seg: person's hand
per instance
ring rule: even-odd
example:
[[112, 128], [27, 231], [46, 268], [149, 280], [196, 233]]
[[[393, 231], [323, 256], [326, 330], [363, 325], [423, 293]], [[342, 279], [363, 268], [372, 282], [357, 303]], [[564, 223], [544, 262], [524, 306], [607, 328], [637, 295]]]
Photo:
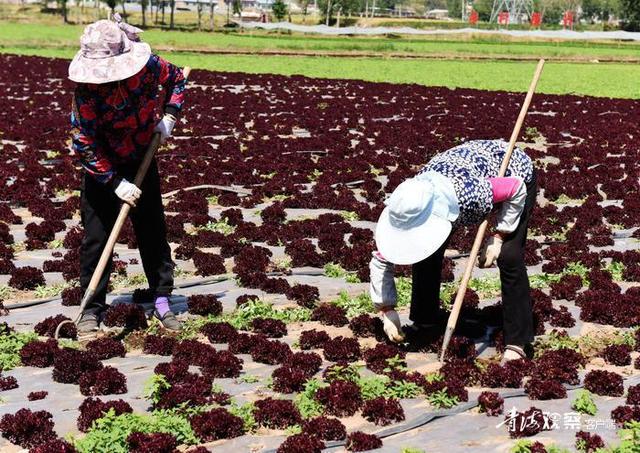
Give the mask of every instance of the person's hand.
[[115, 189], [115, 192], [118, 197], [130, 205], [135, 207], [141, 195], [141, 190], [135, 185], [131, 183], [124, 179], [123, 178]]
[[478, 267], [483, 268], [487, 268], [492, 266], [498, 258], [500, 254], [503, 242], [501, 235], [497, 234], [490, 237], [485, 243], [479, 255], [478, 260]]
[[395, 343], [400, 343], [404, 341], [404, 335], [402, 331], [401, 322], [398, 313], [393, 309], [390, 309], [381, 311], [381, 316], [383, 323], [383, 329], [385, 333], [390, 340]]
[[176, 118], [170, 114], [165, 114], [161, 120], [157, 123], [154, 129], [154, 132], [159, 132], [161, 136], [161, 143], [164, 143], [171, 135], [176, 122]]

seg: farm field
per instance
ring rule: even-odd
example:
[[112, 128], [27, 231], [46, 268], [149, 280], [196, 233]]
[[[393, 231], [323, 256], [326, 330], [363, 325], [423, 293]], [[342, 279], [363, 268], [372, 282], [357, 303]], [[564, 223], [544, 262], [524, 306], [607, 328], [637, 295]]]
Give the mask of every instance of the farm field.
[[[170, 240], [176, 264], [177, 287], [172, 304], [187, 328], [173, 335], [146, 319], [145, 282], [131, 225], [124, 229], [116, 251], [105, 331], [93, 342], [78, 341], [74, 328], [63, 329], [63, 341], [49, 339], [60, 320], [74, 317], [79, 303], [78, 274], [80, 168], [67, 150], [71, 82], [66, 79], [68, 60], [0, 54], [0, 91], [6, 104], [0, 112], [0, 166], [3, 189], [0, 201], [0, 294], [6, 310], [0, 318], [0, 426], [2, 451], [61, 446], [63, 437], [79, 451], [135, 451], [153, 443], [161, 451], [235, 450], [240, 451], [356, 451], [449, 451], [572, 451], [580, 439], [594, 447], [601, 440], [614, 451], [627, 452], [639, 438], [640, 350], [640, 276], [638, 178], [638, 104], [632, 100], [563, 95], [535, 94], [520, 144], [536, 162], [540, 191], [525, 255], [534, 297], [537, 357], [500, 366], [496, 360], [502, 348], [498, 270], [477, 270], [463, 307], [463, 317], [491, 325], [489, 335], [475, 339], [455, 335], [442, 368], [436, 361], [442, 339], [439, 331], [420, 342], [397, 346], [386, 342], [368, 295], [369, 261], [375, 246], [372, 231], [386, 195], [415, 172], [434, 154], [467, 140], [508, 137], [524, 96], [518, 93], [234, 72], [193, 71], [181, 122], [158, 156]], [[461, 229], [451, 241], [443, 271], [442, 310], [447, 311], [475, 231]], [[411, 291], [410, 268], [399, 268], [397, 277], [402, 319], [406, 322]], [[535, 426], [521, 423], [529, 417], [538, 422]]]
[[[174, 52], [160, 52], [160, 55], [180, 65], [189, 65], [195, 68], [227, 72], [240, 72], [250, 74], [300, 75], [318, 78], [347, 79], [404, 84], [470, 88], [492, 90], [524, 91], [536, 62], [419, 60], [412, 60], [389, 58], [349, 58], [318, 56], [273, 56], [261, 55], [259, 59], [250, 55], [208, 55], [200, 53]], [[640, 98], [640, 88], [627, 82], [640, 77], [640, 65], [627, 63], [619, 64], [551, 63], [547, 64], [544, 79], [540, 81], [539, 92], [551, 94], [577, 94], [603, 97]], [[18, 47], [4, 47], [1, 52], [11, 54], [71, 58], [76, 52], [70, 48], [66, 49]]]
[[[299, 51], [319, 53], [344, 53], [348, 54], [360, 52], [376, 53], [381, 55], [396, 54], [411, 56], [432, 56], [470, 58], [488, 57], [509, 59], [524, 58], [570, 59], [585, 61], [596, 59], [637, 61], [640, 45], [635, 43], [615, 42], [596, 42], [533, 40], [528, 41], [498, 36], [440, 36], [410, 37], [406, 36], [388, 37], [334, 37], [266, 32], [258, 30], [222, 33], [174, 31], [151, 28], [144, 33], [145, 39], [153, 48], [178, 51], [265, 51]], [[3, 46], [46, 48], [66, 48], [75, 49], [84, 25], [27, 24], [3, 21], [0, 31], [0, 41]]]
[[[577, 94], [603, 97], [640, 98], [640, 89], [629, 81], [640, 77], [639, 44], [619, 42], [582, 42], [511, 39], [499, 36], [369, 37], [333, 37], [252, 31], [222, 33], [173, 31], [150, 28], [143, 36], [159, 54], [181, 65], [217, 71], [258, 74], [301, 75], [318, 78], [349, 79], [381, 82], [494, 90], [523, 91], [538, 58], [546, 58], [548, 63], [538, 91], [549, 94]], [[53, 24], [50, 17], [30, 10], [32, 23], [0, 21], [0, 53], [65, 58], [71, 58], [75, 53], [83, 26]]]

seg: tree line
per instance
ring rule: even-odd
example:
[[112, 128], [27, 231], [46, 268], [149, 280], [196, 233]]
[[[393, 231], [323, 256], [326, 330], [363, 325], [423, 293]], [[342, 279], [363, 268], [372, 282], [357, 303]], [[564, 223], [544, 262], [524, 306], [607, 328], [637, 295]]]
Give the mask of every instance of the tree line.
[[[577, 21], [585, 23], [607, 23], [612, 19], [619, 19], [621, 28], [630, 31], [640, 31], [640, 0], [534, 0], [533, 11], [541, 13], [543, 24], [554, 25], [559, 24], [565, 11], [573, 11]], [[382, 15], [392, 15], [415, 5], [408, 0], [316, 0], [322, 23], [329, 25], [348, 25], [353, 23], [355, 17], [370, 17]], [[169, 28], [175, 28], [175, 18], [176, 0], [137, 0], [141, 7], [142, 26], [165, 24], [165, 15], [169, 16]], [[461, 0], [424, 0], [423, 6], [425, 11], [432, 9], [447, 9], [451, 18], [461, 18]], [[214, 29], [213, 18], [217, 0], [204, 0], [196, 5], [198, 17], [198, 29], [202, 28], [202, 20], [205, 10], [209, 15], [209, 28]], [[471, 5], [478, 13], [480, 21], [489, 21], [491, 14], [494, 0], [473, 0]], [[113, 13], [119, 6], [126, 17], [126, 0], [79, 0], [82, 10], [90, 1], [97, 9], [102, 1]], [[275, 0], [272, 6], [272, 13], [275, 19], [279, 21], [290, 19], [290, 12], [286, 0]], [[242, 10], [241, 0], [223, 0], [228, 6], [228, 22], [231, 14], [239, 16]], [[68, 8], [68, 0], [56, 0], [64, 21], [67, 22]], [[310, 0], [294, 0], [300, 6], [305, 23]], [[47, 8], [47, 0], [43, 0], [43, 6]]]

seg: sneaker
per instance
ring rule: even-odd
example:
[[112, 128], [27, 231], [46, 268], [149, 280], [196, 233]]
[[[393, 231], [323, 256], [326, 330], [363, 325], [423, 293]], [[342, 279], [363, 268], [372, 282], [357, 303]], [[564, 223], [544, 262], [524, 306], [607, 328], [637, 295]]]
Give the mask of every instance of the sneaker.
[[169, 311], [164, 314], [164, 316], [160, 316], [157, 310], [154, 310], [153, 315], [162, 323], [163, 327], [169, 330], [178, 331], [182, 330], [182, 323], [178, 320], [173, 312]]
[[81, 317], [76, 326], [79, 333], [89, 333], [94, 332], [98, 330], [99, 324], [97, 315], [89, 313], [83, 313]]

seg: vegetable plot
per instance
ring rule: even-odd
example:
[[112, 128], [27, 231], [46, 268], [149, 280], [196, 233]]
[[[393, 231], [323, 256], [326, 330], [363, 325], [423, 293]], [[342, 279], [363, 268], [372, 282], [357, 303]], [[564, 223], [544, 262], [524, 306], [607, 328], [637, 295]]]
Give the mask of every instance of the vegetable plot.
[[[113, 303], [103, 319], [110, 333], [86, 344], [78, 344], [76, 328], [63, 329], [63, 341], [50, 338], [60, 322], [73, 315], [80, 300], [78, 259], [82, 236], [78, 213], [81, 170], [67, 149], [71, 83], [65, 80], [68, 61], [4, 55], [0, 57], [0, 92], [6, 104], [0, 111], [0, 295], [9, 311], [0, 327], [0, 431], [5, 441], [36, 451], [167, 451], [197, 451], [226, 444], [248, 449], [253, 444], [283, 452], [314, 452], [339, 442], [352, 452], [381, 448], [422, 447], [419, 427], [408, 436], [384, 437], [386, 427], [401, 427], [424, 414], [478, 401], [479, 407], [464, 415], [491, 429], [505, 419], [514, 421], [492, 431], [486, 449], [538, 434], [545, 444], [519, 440], [517, 446], [540, 452], [556, 443], [585, 449], [619, 445], [614, 432], [596, 433], [586, 427], [564, 438], [549, 423], [549, 411], [559, 407], [606, 419], [621, 428], [622, 442], [640, 432], [640, 393], [637, 389], [640, 343], [640, 253], [636, 249], [640, 216], [638, 103], [614, 99], [535, 95], [521, 145], [536, 162], [540, 191], [527, 246], [537, 340], [535, 358], [499, 365], [497, 353], [503, 351], [499, 281], [492, 270], [471, 281], [461, 315], [493, 326], [489, 349], [463, 336], [453, 336], [443, 367], [434, 366], [442, 338], [440, 331], [412, 345], [389, 345], [366, 292], [375, 223], [387, 194], [437, 152], [471, 139], [507, 137], [520, 105], [521, 94], [264, 75], [194, 71], [184, 113], [170, 141], [157, 156], [178, 283], [192, 285], [175, 291], [186, 296], [185, 304], [175, 303], [186, 328], [179, 335], [167, 333], [145, 316], [146, 291], [132, 227], [126, 226], [119, 241], [111, 280], [115, 290], [138, 288], [129, 299]], [[442, 310], [448, 310], [459, 266], [457, 255], [469, 251], [474, 231], [461, 230], [453, 237], [443, 271]], [[411, 294], [410, 268], [399, 267], [397, 281], [402, 317]], [[17, 300], [51, 297], [55, 300], [33, 308], [11, 309]], [[460, 414], [436, 420], [429, 435], [456, 423]], [[37, 370], [37, 387], [22, 384]], [[519, 391], [516, 411], [509, 390]], [[63, 396], [66, 411], [55, 409]]]

